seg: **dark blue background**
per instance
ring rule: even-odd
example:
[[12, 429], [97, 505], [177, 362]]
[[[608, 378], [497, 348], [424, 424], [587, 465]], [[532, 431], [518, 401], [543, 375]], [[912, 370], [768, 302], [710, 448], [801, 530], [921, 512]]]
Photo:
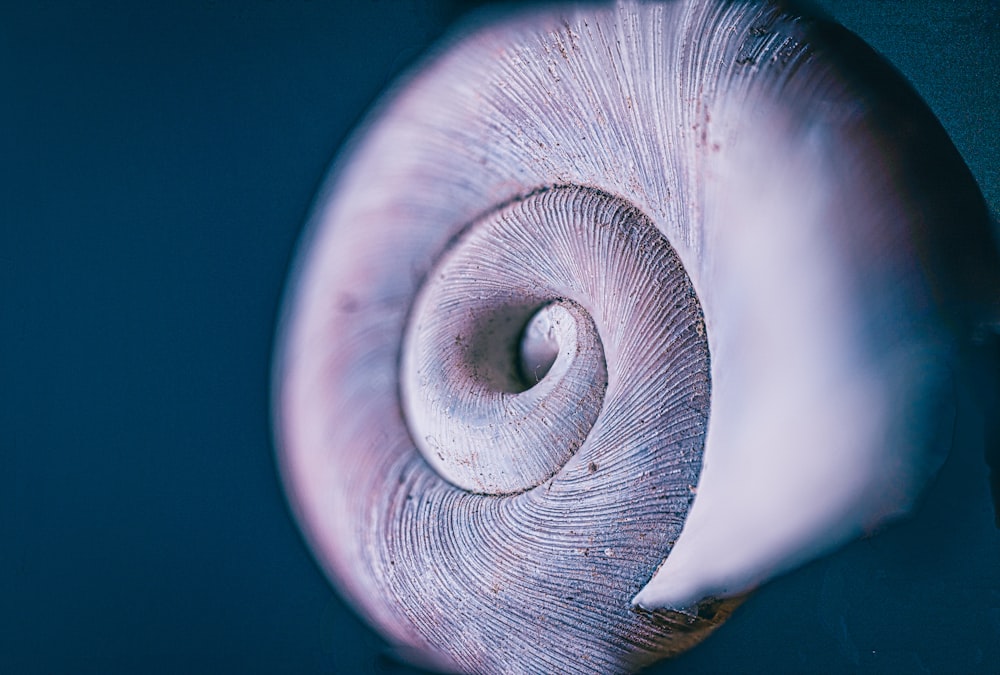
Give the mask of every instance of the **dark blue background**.
[[[332, 591], [305, 547], [283, 498], [275, 466], [269, 422], [269, 372], [276, 319], [288, 265], [315, 192], [336, 150], [379, 92], [443, 30], [461, 6], [458, 1], [349, 2], [16, 3], [0, 12], [0, 457], [0, 672], [403, 672]], [[975, 428], [961, 432], [958, 447], [914, 519], [762, 588], [713, 639], [661, 671], [992, 672], [1000, 671], [1000, 532], [993, 525], [981, 442]], [[897, 64], [937, 112], [979, 180], [995, 214], [1000, 200], [1000, 12], [992, 2], [831, 1], [822, 4]]]

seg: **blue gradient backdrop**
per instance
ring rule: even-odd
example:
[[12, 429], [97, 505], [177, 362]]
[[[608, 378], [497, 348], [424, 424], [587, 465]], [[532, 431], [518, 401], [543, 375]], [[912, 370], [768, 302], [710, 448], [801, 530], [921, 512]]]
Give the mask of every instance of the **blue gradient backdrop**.
[[[220, 672], [407, 673], [336, 596], [307, 551], [284, 500], [274, 462], [269, 423], [269, 371], [278, 306], [297, 237], [329, 161], [376, 95], [442, 31], [460, 9], [459, 1], [8, 3], [0, 15], [0, 559], [0, 671], [7, 673]], [[993, 525], [981, 442], [970, 431], [913, 520], [774, 582], [755, 596], [706, 644], [656, 672], [1000, 672], [1000, 532]], [[1000, 12], [993, 2], [831, 1], [822, 4], [900, 67], [936, 111], [975, 173], [995, 214], [1000, 200]]]

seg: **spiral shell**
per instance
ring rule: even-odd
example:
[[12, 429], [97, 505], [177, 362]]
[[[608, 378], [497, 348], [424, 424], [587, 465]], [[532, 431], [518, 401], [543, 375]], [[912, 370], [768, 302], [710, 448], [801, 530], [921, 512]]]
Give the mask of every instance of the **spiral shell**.
[[979, 191], [942, 130], [899, 77], [844, 31], [773, 2], [682, 1], [552, 6], [468, 29], [409, 77], [365, 128], [319, 203], [287, 306], [276, 372], [276, 406], [283, 470], [298, 516], [317, 555], [346, 597], [391, 640], [443, 668], [477, 672], [619, 672], [682, 651], [711, 631], [752, 586], [906, 510], [941, 461], [952, 386], [951, 367], [995, 282], [995, 252]]

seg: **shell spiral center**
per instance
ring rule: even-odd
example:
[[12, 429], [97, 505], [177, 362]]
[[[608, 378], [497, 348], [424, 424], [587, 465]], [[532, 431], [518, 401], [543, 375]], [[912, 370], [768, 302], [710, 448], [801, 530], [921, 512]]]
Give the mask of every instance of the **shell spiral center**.
[[[470, 226], [444, 254], [426, 280], [413, 308], [402, 352], [401, 397], [414, 443], [431, 466], [449, 482], [472, 493], [514, 495], [550, 480], [587, 441], [602, 412], [610, 375], [620, 369], [628, 334], [651, 337], [648, 347], [658, 354], [668, 353], [677, 335], [663, 326], [676, 316], [668, 304], [677, 291], [659, 297], [667, 276], [683, 275], [688, 300], [697, 304], [685, 275], [662, 234], [639, 211], [622, 200], [589, 188], [572, 186], [540, 191], [493, 211]], [[644, 368], [635, 384], [670, 381]], [[703, 325], [698, 310], [691, 327]], [[669, 298], [661, 308], [657, 297]]]

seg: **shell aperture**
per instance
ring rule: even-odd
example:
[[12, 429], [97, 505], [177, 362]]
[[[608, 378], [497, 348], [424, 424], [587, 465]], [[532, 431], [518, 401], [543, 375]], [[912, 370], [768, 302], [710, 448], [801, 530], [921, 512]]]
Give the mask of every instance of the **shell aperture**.
[[[445, 667], [471, 672], [618, 672], [681, 651], [708, 633], [732, 608], [739, 593], [906, 510], [942, 459], [953, 363], [974, 308], [955, 253], [927, 253], [944, 225], [991, 246], [963, 166], [930, 114], [909, 109], [911, 92], [876, 92], [875, 57], [827, 37], [828, 28], [773, 2], [680, 2], [553, 6], [480, 26], [431, 59], [379, 110], [320, 202], [292, 296], [277, 369], [279, 438], [288, 490], [311, 544], [339, 588], [384, 635]], [[534, 380], [523, 373], [533, 316], [548, 324], [544, 374]], [[957, 171], [961, 190], [944, 197], [916, 188]], [[918, 138], [934, 167], [912, 169]]]

